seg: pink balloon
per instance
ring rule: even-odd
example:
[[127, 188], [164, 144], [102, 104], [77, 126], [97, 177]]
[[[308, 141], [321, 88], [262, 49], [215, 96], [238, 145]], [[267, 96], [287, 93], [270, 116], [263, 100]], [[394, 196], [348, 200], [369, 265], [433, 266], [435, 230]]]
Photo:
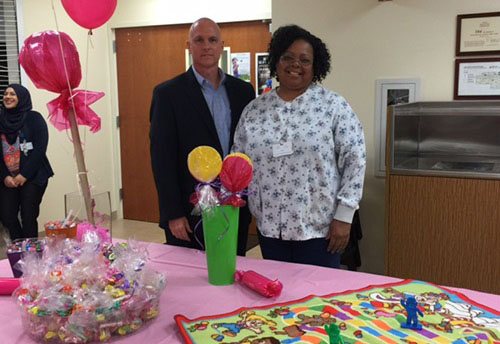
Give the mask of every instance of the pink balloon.
[[63, 7], [71, 18], [79, 25], [88, 29], [93, 29], [101, 26], [108, 21], [113, 14], [116, 8], [117, 0], [61, 0]]
[[[26, 72], [37, 88], [45, 89], [52, 92], [59, 93], [68, 88], [67, 79], [65, 73], [65, 65], [67, 70], [70, 83], [72, 89], [77, 87], [80, 83], [82, 77], [78, 51], [70, 36], [62, 32], [52, 31], [45, 31], [40, 33], [34, 33], [25, 40], [24, 45], [19, 56], [19, 61]], [[64, 58], [64, 63], [61, 52], [61, 45]]]

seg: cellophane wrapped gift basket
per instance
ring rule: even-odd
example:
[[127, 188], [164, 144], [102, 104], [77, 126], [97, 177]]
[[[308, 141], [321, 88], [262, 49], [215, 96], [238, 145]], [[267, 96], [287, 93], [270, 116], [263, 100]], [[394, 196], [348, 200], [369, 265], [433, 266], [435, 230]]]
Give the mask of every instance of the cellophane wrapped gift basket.
[[42, 255], [25, 253], [19, 264], [23, 274], [20, 287], [14, 292], [13, 297], [20, 310], [24, 329], [36, 342], [65, 343], [83, 343], [108, 341], [114, 336], [123, 336], [140, 329], [144, 324], [158, 315], [160, 296], [165, 287], [165, 276], [149, 268], [147, 264], [148, 258], [147, 250], [135, 242], [113, 244], [101, 240], [97, 232], [88, 231], [82, 236], [82, 241], [58, 238], [48, 238]]

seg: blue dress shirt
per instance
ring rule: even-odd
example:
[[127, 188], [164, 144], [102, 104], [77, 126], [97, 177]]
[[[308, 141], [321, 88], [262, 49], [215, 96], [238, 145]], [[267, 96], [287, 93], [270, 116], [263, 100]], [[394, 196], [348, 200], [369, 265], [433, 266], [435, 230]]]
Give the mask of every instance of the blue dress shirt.
[[231, 113], [230, 104], [225, 86], [226, 75], [220, 68], [218, 71], [221, 79], [217, 90], [209, 81], [196, 71], [193, 65], [192, 67], [196, 78], [201, 87], [205, 99], [215, 124], [220, 143], [222, 147], [224, 158], [229, 152], [231, 120]]

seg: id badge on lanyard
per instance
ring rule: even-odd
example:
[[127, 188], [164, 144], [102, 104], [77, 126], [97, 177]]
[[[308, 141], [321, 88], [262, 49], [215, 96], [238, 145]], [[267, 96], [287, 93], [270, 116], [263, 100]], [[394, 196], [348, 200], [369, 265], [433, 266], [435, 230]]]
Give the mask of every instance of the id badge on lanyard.
[[33, 149], [33, 143], [31, 142], [27, 142], [25, 138], [24, 137], [23, 133], [20, 133], [20, 142], [22, 139], [22, 142], [20, 144], [20, 150], [25, 154], [23, 155], [27, 156], [28, 151]]

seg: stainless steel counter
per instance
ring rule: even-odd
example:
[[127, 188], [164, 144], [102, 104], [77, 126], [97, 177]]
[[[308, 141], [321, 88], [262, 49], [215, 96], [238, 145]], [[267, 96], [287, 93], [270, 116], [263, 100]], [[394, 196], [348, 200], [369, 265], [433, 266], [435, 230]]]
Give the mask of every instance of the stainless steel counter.
[[477, 178], [500, 179], [500, 159], [493, 159], [489, 157], [482, 157], [439, 155], [432, 156], [410, 157], [402, 160], [392, 169], [392, 173], [399, 174], [426, 175]]
[[399, 174], [430, 175], [458, 177], [487, 178], [500, 179], [500, 102], [455, 101], [453, 102], [423, 102], [392, 106], [391, 111], [392, 115], [391, 152], [391, 172]]

